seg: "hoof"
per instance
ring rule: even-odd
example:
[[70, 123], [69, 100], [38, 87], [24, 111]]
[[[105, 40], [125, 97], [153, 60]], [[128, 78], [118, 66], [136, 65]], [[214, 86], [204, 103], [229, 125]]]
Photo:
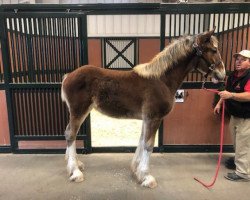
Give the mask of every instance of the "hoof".
[[75, 170], [71, 176], [70, 176], [69, 180], [75, 182], [80, 182], [84, 181], [83, 173], [79, 170]]
[[157, 187], [157, 183], [154, 177], [150, 175], [147, 175], [141, 184], [141, 186], [150, 188], [154, 188]]
[[84, 171], [84, 164], [80, 161], [78, 159], [78, 166], [80, 171]]

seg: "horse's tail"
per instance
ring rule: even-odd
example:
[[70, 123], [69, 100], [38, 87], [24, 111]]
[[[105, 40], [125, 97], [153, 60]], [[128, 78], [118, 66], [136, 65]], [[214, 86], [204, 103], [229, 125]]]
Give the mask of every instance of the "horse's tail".
[[69, 74], [65, 74], [63, 77], [62, 81], [61, 92], [61, 98], [63, 102], [66, 102], [67, 106], [69, 106], [68, 103], [66, 94], [64, 90], [64, 82], [68, 75]]

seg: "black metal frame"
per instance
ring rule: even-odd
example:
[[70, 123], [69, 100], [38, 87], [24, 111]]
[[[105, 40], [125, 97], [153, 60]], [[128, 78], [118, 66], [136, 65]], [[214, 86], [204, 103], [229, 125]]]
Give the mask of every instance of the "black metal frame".
[[[214, 14], [223, 12], [226, 13], [249, 13], [250, 7], [250, 3], [227, 3], [205, 4], [146, 4], [140, 3], [138, 4], [92, 4], [70, 5], [65, 4], [59, 5], [24, 5], [20, 4], [16, 5], [0, 5], [0, 35], [4, 70], [4, 74], [0, 74], [1, 78], [4, 75], [4, 82], [0, 83], [0, 89], [5, 90], [8, 110], [9, 125], [11, 141], [11, 147], [4, 147], [0, 146], [0, 152], [10, 151], [16, 153], [23, 153], [58, 152], [60, 153], [64, 151], [63, 149], [59, 150], [50, 150], [50, 151], [42, 149], [34, 150], [22, 150], [18, 149], [17, 141], [22, 140], [28, 140], [41, 139], [45, 140], [56, 139], [65, 139], [61, 136], [53, 138], [55, 137], [16, 137], [14, 133], [14, 121], [12, 102], [12, 91], [15, 89], [27, 89], [38, 88], [42, 89], [47, 88], [60, 88], [60, 83], [51, 84], [49, 83], [27, 83], [23, 84], [17, 83], [12, 83], [11, 77], [11, 73], [8, 66], [10, 66], [10, 58], [8, 52], [7, 34], [5, 18], [8, 17], [16, 17], [20, 16], [25, 17], [44, 17], [46, 16], [63, 17], [71, 16], [79, 18], [79, 35], [81, 43], [80, 47], [81, 63], [83, 65], [88, 63], [87, 28], [87, 15], [105, 15], [110, 14], [114, 15], [123, 14], [134, 14], [138, 15], [143, 14], [156, 14], [160, 15], [160, 51], [165, 47], [166, 32], [165, 34], [166, 18], [166, 14], [174, 15], [178, 13], [187, 14]], [[158, 143], [159, 147], [154, 149], [157, 151], [171, 151], [172, 148], [173, 152], [186, 150], [185, 152], [194, 150], [195, 151], [213, 151], [213, 149], [217, 149], [217, 145], [187, 145], [163, 145], [163, 127], [161, 124], [159, 131], [159, 138]], [[86, 137], [77, 137], [80, 139], [85, 139], [85, 148], [78, 151], [91, 152], [109, 151], [113, 152], [128, 151], [129, 149], [134, 150], [134, 147], [129, 148], [117, 147], [112, 147], [108, 149], [104, 148], [91, 148], [90, 117], [88, 117], [85, 124]], [[188, 88], [197, 89], [201, 88], [202, 82], [184, 82], [182, 88], [186, 89]], [[211, 88], [216, 87], [211, 83], [207, 83], [206, 87]], [[226, 148], [230, 151], [231, 147], [230, 146]]]

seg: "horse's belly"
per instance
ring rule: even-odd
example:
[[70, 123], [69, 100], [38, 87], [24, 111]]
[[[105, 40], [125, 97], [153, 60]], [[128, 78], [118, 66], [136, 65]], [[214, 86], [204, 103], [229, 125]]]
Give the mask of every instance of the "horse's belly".
[[141, 119], [142, 117], [141, 110], [139, 106], [140, 105], [136, 106], [132, 104], [130, 104], [130, 105], [126, 103], [118, 101], [115, 99], [111, 99], [108, 98], [104, 99], [96, 99], [94, 102], [94, 108], [101, 113], [111, 117], [119, 118], [123, 118], [128, 119], [128, 118], [135, 119]]

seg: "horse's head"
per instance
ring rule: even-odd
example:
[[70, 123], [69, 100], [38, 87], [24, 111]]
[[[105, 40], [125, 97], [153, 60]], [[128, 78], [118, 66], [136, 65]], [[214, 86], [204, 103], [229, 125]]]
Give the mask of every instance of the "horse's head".
[[220, 53], [218, 49], [218, 41], [215, 36], [213, 36], [214, 32], [214, 28], [213, 30], [205, 32], [196, 36], [193, 46], [196, 52], [196, 55], [200, 58], [196, 68], [199, 71], [203, 74], [206, 79], [208, 75], [211, 75], [213, 83], [217, 83], [218, 81], [222, 81], [225, 77], [226, 73], [225, 74], [225, 69], [223, 61], [222, 61]]

